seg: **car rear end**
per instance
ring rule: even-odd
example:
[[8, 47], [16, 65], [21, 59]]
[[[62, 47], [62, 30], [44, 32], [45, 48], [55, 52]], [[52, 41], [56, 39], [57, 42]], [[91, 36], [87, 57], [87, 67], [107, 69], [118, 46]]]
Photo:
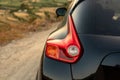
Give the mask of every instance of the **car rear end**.
[[46, 40], [46, 45], [43, 53], [41, 71], [42, 80], [120, 80], [120, 13], [119, 8], [120, 10], [119, 0], [82, 0], [84, 1], [79, 1], [73, 8], [70, 12], [67, 19], [67, 23], [61, 28], [55, 31], [49, 36], [47, 42]]

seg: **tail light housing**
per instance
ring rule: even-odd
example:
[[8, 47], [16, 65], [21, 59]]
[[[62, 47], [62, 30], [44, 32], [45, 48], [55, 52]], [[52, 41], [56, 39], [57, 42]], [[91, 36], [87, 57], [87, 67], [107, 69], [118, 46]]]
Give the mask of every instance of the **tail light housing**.
[[77, 36], [73, 21], [71, 16], [69, 16], [68, 19], [68, 27], [69, 25], [68, 29], [68, 33], [67, 36], [63, 39], [50, 39], [48, 38], [46, 45], [46, 56], [53, 59], [69, 63], [73, 63], [77, 61], [79, 58], [80, 57], [82, 56], [82, 50], [83, 52], [82, 47], [79, 40], [78, 36]]

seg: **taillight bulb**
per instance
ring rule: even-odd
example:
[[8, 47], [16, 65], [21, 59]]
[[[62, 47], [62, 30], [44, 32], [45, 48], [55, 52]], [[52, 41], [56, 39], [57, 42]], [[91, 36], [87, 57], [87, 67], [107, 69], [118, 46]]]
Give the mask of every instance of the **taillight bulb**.
[[69, 46], [67, 50], [69, 55], [72, 57], [78, 56], [79, 54], [79, 48], [76, 46], [74, 45], [70, 45], [72, 46]]

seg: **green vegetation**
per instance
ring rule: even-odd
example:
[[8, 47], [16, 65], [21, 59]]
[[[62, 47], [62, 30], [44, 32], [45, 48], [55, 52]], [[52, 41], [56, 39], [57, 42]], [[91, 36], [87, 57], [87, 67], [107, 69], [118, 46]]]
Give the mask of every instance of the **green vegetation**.
[[[0, 0], [0, 5], [3, 6], [14, 8], [18, 8], [22, 5], [20, 4], [26, 3], [27, 4], [31, 4], [32, 6], [39, 7], [53, 7], [62, 6], [66, 5], [67, 1], [68, 0], [41, 0], [38, 2], [32, 2], [32, 0]], [[26, 2], [25, 3], [25, 1], [26, 1]]]
[[65, 5], [67, 2], [67, 0], [41, 0], [40, 4], [41, 8], [43, 6], [48, 7], [52, 7], [63, 6], [67, 6]]

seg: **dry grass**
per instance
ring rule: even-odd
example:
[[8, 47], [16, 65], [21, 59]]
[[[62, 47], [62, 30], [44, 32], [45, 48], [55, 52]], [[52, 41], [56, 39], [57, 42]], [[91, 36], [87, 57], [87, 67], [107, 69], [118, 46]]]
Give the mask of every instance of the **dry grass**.
[[24, 37], [24, 34], [20, 33], [22, 32], [14, 31], [8, 31], [4, 32], [0, 32], [0, 45], [4, 45], [12, 41], [13, 40], [19, 39]]
[[[28, 10], [27, 12], [19, 11], [21, 9], [19, 9], [15, 11], [10, 10], [13, 12], [11, 14], [9, 10], [8, 11], [6, 10], [0, 10], [0, 46], [3, 45], [4, 45], [14, 40], [20, 39], [26, 36], [26, 34], [30, 33], [28, 32], [33, 32], [49, 29], [52, 23], [59, 21], [61, 19], [56, 19], [55, 11], [56, 7], [53, 5], [51, 4], [49, 5], [53, 7], [41, 7], [39, 6], [40, 4], [40, 2], [37, 7], [37, 5], [36, 3], [37, 8]], [[44, 2], [44, 6], [46, 5], [46, 2], [51, 3], [51, 1], [45, 0], [41, 0], [42, 3], [41, 3], [42, 6]], [[63, 0], [63, 4], [66, 2]], [[60, 4], [62, 4], [61, 1]], [[55, 1], [57, 0], [53, 0]]]
[[[14, 40], [20, 39], [26, 36], [26, 34], [28, 34], [30, 32], [34, 32], [48, 29], [49, 27], [50, 29], [50, 26], [54, 21], [55, 23], [55, 19], [53, 22], [53, 20], [49, 20], [49, 21], [45, 18], [47, 17], [41, 18], [37, 18], [31, 22], [32, 21], [28, 22], [30, 21], [22, 22], [18, 21], [20, 20], [15, 20], [15, 19], [8, 16], [7, 17], [3, 16], [1, 17], [0, 18], [0, 46], [3, 45], [4, 45]], [[49, 26], [47, 26], [48, 24]]]
[[[13, 40], [19, 39], [25, 37], [27, 33], [32, 32], [34, 32], [39, 31], [45, 29], [49, 29], [44, 26], [48, 25], [44, 23], [45, 24], [39, 24], [37, 21], [39, 20], [36, 20], [36, 22], [31, 24], [26, 23], [18, 25], [13, 26], [15, 25], [10, 25], [8, 29], [8, 26], [4, 26], [3, 28], [0, 28], [0, 45], [4, 45], [12, 41]], [[39, 26], [41, 25], [41, 27]]]

